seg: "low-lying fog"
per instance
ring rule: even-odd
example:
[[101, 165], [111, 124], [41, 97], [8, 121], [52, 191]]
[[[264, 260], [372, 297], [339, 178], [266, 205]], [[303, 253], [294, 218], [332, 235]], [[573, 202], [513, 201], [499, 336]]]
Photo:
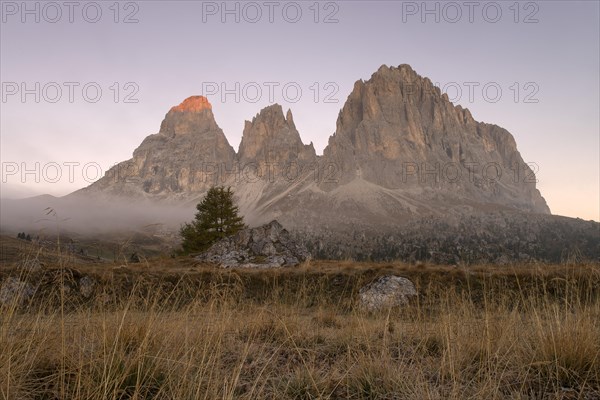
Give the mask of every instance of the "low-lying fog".
[[177, 231], [182, 223], [191, 221], [195, 213], [195, 204], [183, 205], [158, 204], [145, 201], [127, 201], [74, 198], [70, 196], [61, 198], [45, 195], [31, 198], [15, 200], [11, 199], [1, 199], [0, 204], [0, 232], [7, 234], [25, 231], [32, 234], [37, 233], [56, 234], [57, 228], [62, 232], [71, 232], [84, 235], [106, 233], [118, 231], [157, 230], [166, 230]]

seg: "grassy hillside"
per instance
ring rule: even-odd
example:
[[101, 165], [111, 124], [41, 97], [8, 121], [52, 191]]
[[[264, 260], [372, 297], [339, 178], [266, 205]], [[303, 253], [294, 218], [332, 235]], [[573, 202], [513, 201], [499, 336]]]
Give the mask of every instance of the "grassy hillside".
[[[0, 263], [0, 282], [16, 279], [35, 292], [0, 305], [0, 397], [4, 399], [448, 399], [600, 399], [600, 266], [591, 264], [448, 267], [397, 263], [311, 262], [299, 268], [261, 271], [223, 270], [194, 262], [191, 258], [154, 258], [137, 264], [89, 262], [83, 259], [56, 256], [14, 241], [1, 240], [5, 250]], [[357, 293], [362, 285], [387, 272], [407, 277], [415, 282], [420, 294], [408, 307], [368, 314], [358, 306]], [[43, 269], [18, 268], [24, 259], [34, 260], [46, 256]]]

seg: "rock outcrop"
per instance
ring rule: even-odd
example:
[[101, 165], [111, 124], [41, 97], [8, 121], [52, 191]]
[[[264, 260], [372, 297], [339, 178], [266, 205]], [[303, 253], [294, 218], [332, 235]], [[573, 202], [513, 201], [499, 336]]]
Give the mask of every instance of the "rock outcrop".
[[287, 226], [295, 226], [291, 223], [289, 202], [296, 191], [305, 186], [311, 176], [319, 169], [318, 158], [312, 143], [305, 145], [302, 141], [294, 122], [290, 109], [285, 117], [281, 105], [275, 104], [265, 108], [250, 121], [246, 121], [237, 157], [241, 173], [237, 179], [227, 181], [233, 186], [239, 200], [241, 211], [251, 225], [259, 225], [274, 219], [285, 218]]
[[8, 277], [0, 286], [0, 305], [19, 307], [24, 305], [33, 295], [35, 291], [34, 287], [26, 281], [23, 281], [15, 277]]
[[291, 109], [285, 117], [280, 105], [275, 104], [265, 108], [250, 121], [246, 121], [238, 153], [238, 160], [242, 166], [248, 163], [269, 164], [275, 167], [279, 171], [292, 163], [311, 163], [316, 161], [316, 154], [312, 143], [304, 145], [294, 123]]
[[80, 195], [101, 194], [121, 197], [148, 198], [155, 200], [185, 201], [198, 196], [214, 185], [220, 183], [219, 171], [231, 169], [235, 161], [235, 152], [214, 119], [211, 106], [207, 99], [201, 96], [193, 96], [171, 109], [166, 115], [161, 125], [159, 133], [148, 136], [134, 152], [132, 159], [121, 163], [110, 169], [100, 180], [76, 193]]
[[268, 224], [255, 228], [245, 229], [232, 236], [223, 239], [213, 245], [205, 252], [196, 258], [197, 260], [216, 264], [225, 268], [269, 268], [295, 266], [310, 258], [310, 253], [301, 245], [292, 240], [288, 231], [283, 228], [277, 221], [273, 221]]
[[403, 277], [391, 275], [386, 275], [378, 278], [374, 281], [361, 288], [359, 292], [359, 303], [361, 308], [372, 312], [395, 307], [408, 305], [410, 300], [418, 294], [414, 284], [408, 279]]
[[83, 277], [79, 279], [79, 291], [83, 297], [87, 299], [91, 297], [94, 293], [97, 284], [96, 280], [88, 276], [83, 276]]
[[[512, 135], [500, 127], [475, 121], [468, 110], [452, 104], [429, 79], [421, 77], [407, 65], [396, 67], [382, 66], [367, 82], [357, 81], [338, 117], [336, 133], [331, 137], [323, 155], [326, 159], [336, 164], [340, 172], [339, 186], [321, 185], [325, 189], [350, 184], [355, 180], [364, 181], [395, 192], [424, 205], [446, 208], [465, 205], [482, 209], [491, 203], [530, 212], [550, 213], [546, 203], [535, 186], [532, 172], [519, 153]], [[427, 207], [416, 207], [417, 213], [428, 213]], [[517, 178], [515, 168], [521, 171]]]

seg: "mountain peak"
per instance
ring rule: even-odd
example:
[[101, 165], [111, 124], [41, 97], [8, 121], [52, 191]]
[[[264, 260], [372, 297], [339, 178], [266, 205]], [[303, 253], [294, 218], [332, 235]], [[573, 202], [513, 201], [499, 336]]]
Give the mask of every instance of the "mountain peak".
[[205, 96], [192, 96], [185, 99], [180, 105], [172, 107], [161, 124], [160, 133], [164, 135], [172, 137], [185, 134], [206, 132], [207, 131], [220, 130], [215, 121], [212, 111], [212, 106]]
[[291, 109], [288, 109], [288, 110], [286, 114], [286, 120], [289, 125], [293, 125], [295, 128], [294, 120], [293, 122], [293, 117]]
[[[469, 165], [495, 165], [507, 172], [516, 163], [524, 168], [528, 168], [519, 153], [512, 135], [504, 129], [475, 121], [467, 109], [454, 105], [444, 93], [427, 78], [421, 76], [405, 63], [395, 67], [382, 66], [366, 81], [357, 81], [345, 104], [339, 114], [335, 132], [324, 151], [324, 157], [334, 162], [341, 173], [340, 182], [346, 184], [359, 177], [363, 180], [393, 190], [402, 189], [431, 190], [463, 197], [481, 203], [507, 204], [514, 207], [542, 213], [550, 212], [545, 202], [533, 183], [511, 180], [511, 174], [500, 171], [497, 180], [486, 179], [486, 171], [481, 169], [474, 175], [469, 175]], [[439, 179], [441, 174], [427, 183], [424, 170], [418, 179], [407, 179], [407, 164], [420, 167], [449, 165], [460, 171], [461, 179]]]
[[178, 105], [171, 108], [171, 111], [180, 112], [197, 112], [202, 111], [207, 109], [211, 110], [212, 106], [206, 97], [202, 96], [191, 96], [186, 99]]
[[271, 119], [275, 119], [280, 121], [285, 119], [282, 106], [277, 103], [275, 103], [261, 109], [253, 118], [251, 123], [255, 123], [258, 120], [269, 118]]
[[394, 73], [397, 71], [403, 74], [408, 75], [416, 75], [416, 73], [412, 67], [408, 64], [401, 64], [396, 67], [394, 66], [389, 66], [383, 63], [378, 69], [375, 73], [373, 73], [374, 76], [387, 74]]
[[238, 157], [242, 163], [250, 161], [287, 163], [298, 158], [313, 160], [316, 156], [315, 151], [305, 147], [294, 123], [291, 109], [284, 115], [281, 105], [273, 104], [264, 108], [251, 121], [246, 121], [239, 150]]

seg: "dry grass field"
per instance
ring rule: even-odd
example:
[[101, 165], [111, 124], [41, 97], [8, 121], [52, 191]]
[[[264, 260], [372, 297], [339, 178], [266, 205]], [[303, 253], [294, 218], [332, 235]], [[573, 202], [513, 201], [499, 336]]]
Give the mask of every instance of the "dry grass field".
[[[0, 399], [451, 399], [600, 399], [600, 266], [592, 264], [485, 266], [447, 266], [313, 261], [298, 268], [260, 271], [224, 270], [196, 263], [190, 258], [157, 258], [133, 265], [83, 262], [72, 257], [56, 257], [33, 246], [15, 247], [13, 239], [3, 238], [0, 279], [4, 283], [9, 276], [28, 283], [36, 292], [24, 300], [18, 296], [0, 306]], [[361, 286], [388, 272], [411, 278], [420, 294], [409, 306], [368, 314], [358, 306], [357, 293]], [[22, 260], [42, 259], [44, 267], [38, 270], [16, 268]], [[81, 294], [81, 278], [93, 282], [91, 293]]]

